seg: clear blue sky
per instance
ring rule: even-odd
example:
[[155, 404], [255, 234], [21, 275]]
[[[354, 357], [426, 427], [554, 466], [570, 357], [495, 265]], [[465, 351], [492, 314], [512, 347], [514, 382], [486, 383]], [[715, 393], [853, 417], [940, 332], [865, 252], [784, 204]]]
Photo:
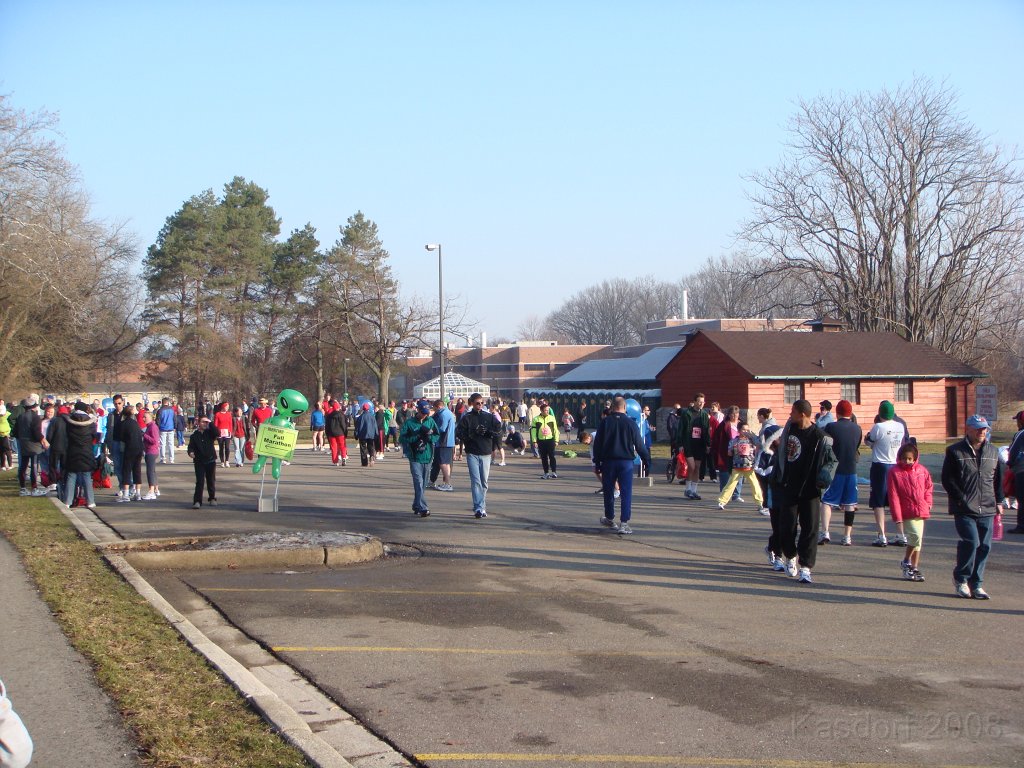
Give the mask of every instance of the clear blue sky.
[[359, 209], [376, 222], [404, 290], [436, 298], [437, 260], [422, 245], [440, 240], [444, 247], [446, 293], [459, 294], [489, 338], [512, 336], [523, 317], [553, 310], [570, 294], [605, 277], [651, 274], [674, 279], [734, 247], [733, 234], [749, 210], [744, 175], [773, 165], [783, 153], [784, 129], [797, 100], [827, 93], [894, 88], [922, 74], [956, 89], [964, 116], [1002, 147], [1024, 147], [1024, 4], [1018, 0], [965, 2], [465, 2], [66, 2], [0, 0], [0, 88], [18, 107], [59, 112], [69, 158], [80, 167], [98, 217], [129, 221], [143, 253], [165, 221], [190, 196], [240, 175], [267, 188], [285, 234], [311, 221], [325, 247], [333, 243], [347, 217]]

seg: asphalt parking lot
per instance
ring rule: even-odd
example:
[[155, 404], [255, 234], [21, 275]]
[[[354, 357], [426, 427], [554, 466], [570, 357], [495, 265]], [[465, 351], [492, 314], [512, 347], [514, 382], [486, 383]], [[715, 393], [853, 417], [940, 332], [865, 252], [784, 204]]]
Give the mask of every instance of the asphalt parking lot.
[[588, 460], [561, 461], [558, 480], [541, 480], [538, 460], [510, 456], [509, 466], [492, 468], [487, 520], [472, 518], [465, 467], [456, 464], [453, 493], [430, 492], [431, 518], [413, 516], [408, 465], [395, 453], [373, 468], [331, 468], [328, 455], [301, 450], [282, 476], [279, 513], [256, 513], [259, 480], [247, 469], [218, 469], [218, 507], [191, 510], [192, 465], [161, 466], [161, 500], [128, 504], [101, 503], [99, 515], [127, 538], [293, 530], [345, 530], [377, 535], [392, 546], [386, 560], [334, 570], [146, 572], [146, 578], [167, 596], [198, 593], [238, 627], [304, 675], [407, 756], [424, 765], [698, 765], [808, 767], [819, 765], [1024, 765], [1024, 651], [1019, 640], [1024, 603], [1024, 543], [1009, 539], [995, 545], [985, 581], [993, 601], [957, 600], [950, 584], [956, 538], [940, 497], [925, 536], [921, 585], [902, 580], [898, 565], [903, 548], [872, 549], [870, 515], [860, 515], [853, 547], [822, 547], [811, 586], [771, 571], [762, 552], [769, 526], [750, 502], [717, 511], [709, 483], [702, 502], [685, 501], [679, 485], [638, 486], [634, 499], [634, 536], [621, 537], [599, 527], [600, 501]]

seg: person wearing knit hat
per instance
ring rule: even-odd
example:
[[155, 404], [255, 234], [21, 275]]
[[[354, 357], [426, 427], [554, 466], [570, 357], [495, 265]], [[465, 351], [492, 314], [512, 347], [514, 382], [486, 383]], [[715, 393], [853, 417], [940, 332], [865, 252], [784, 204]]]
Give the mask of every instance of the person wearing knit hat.
[[954, 518], [955, 529], [960, 539], [957, 544], [956, 565], [953, 571], [954, 593], [957, 597], [988, 600], [990, 596], [982, 587], [986, 563], [991, 548], [996, 516], [1002, 513], [1004, 500], [1003, 479], [1005, 464], [999, 459], [999, 451], [988, 438], [989, 424], [984, 416], [974, 414], [966, 420], [965, 438], [947, 447], [942, 468], [941, 481], [948, 498], [949, 512]]
[[852, 404], [846, 400], [842, 400], [837, 403], [835, 410], [838, 420], [827, 424], [824, 428], [825, 434], [832, 438], [834, 452], [838, 460], [836, 474], [831, 484], [822, 497], [821, 514], [821, 532], [819, 536], [819, 545], [831, 543], [829, 530], [832, 508], [838, 506], [844, 511], [844, 533], [841, 544], [849, 547], [852, 543], [852, 529], [858, 500], [857, 477], [858, 450], [862, 440], [863, 433], [861, 427], [852, 421]]
[[1016, 512], [1017, 520], [1015, 528], [1007, 529], [1006, 533], [1019, 534], [1024, 534], [1024, 409], [1014, 415], [1017, 431], [1010, 445], [1008, 455], [1008, 463], [1009, 471], [1013, 473], [1017, 508]]
[[[893, 404], [887, 399], [880, 403], [875, 423], [865, 438], [865, 443], [872, 448], [872, 462], [870, 470], [870, 493], [869, 504], [873, 509], [877, 530], [877, 536], [871, 546], [886, 547], [889, 543], [885, 535], [885, 508], [888, 502], [886, 493], [888, 474], [897, 463], [897, 454], [907, 437], [905, 427], [894, 419], [895, 411]], [[897, 533], [892, 543], [898, 545], [906, 545], [901, 523], [897, 523]]]

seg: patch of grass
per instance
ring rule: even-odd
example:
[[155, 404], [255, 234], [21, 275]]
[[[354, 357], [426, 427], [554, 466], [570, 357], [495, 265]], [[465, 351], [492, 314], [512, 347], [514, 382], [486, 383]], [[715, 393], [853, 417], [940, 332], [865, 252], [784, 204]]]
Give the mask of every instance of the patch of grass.
[[27, 568], [71, 643], [92, 663], [98, 683], [109, 693], [133, 732], [143, 763], [158, 768], [177, 768], [181, 766], [278, 768], [309, 765], [301, 753], [283, 741], [245, 702], [243, 698], [180, 637], [174, 629], [109, 566], [92, 546], [80, 538], [72, 526], [49, 500], [19, 497], [17, 484], [7, 478], [0, 482], [0, 532], [20, 551]]

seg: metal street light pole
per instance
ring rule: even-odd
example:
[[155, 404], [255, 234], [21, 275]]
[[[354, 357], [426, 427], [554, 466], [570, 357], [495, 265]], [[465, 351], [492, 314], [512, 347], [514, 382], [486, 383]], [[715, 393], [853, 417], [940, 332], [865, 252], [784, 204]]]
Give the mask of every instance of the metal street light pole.
[[441, 243], [424, 245], [427, 251], [438, 251], [439, 313], [439, 357], [440, 375], [439, 379], [440, 391], [440, 399], [443, 401], [445, 397], [445, 372], [443, 319], [444, 315], [443, 304], [443, 283], [442, 250]]

